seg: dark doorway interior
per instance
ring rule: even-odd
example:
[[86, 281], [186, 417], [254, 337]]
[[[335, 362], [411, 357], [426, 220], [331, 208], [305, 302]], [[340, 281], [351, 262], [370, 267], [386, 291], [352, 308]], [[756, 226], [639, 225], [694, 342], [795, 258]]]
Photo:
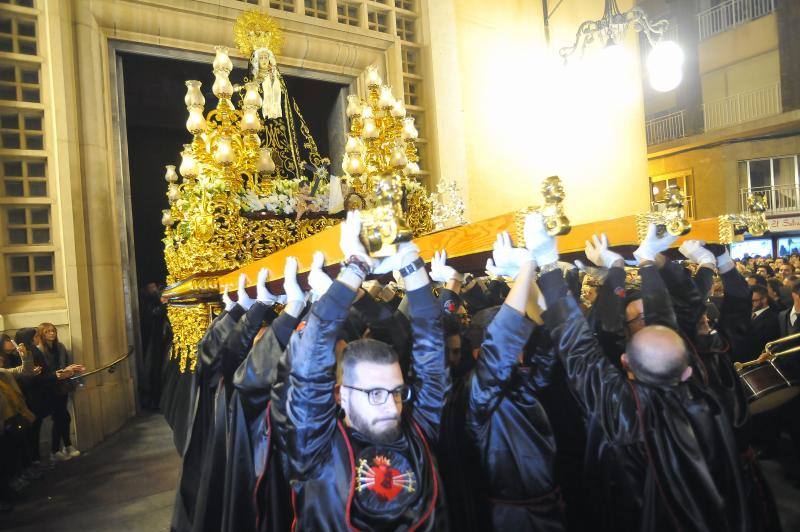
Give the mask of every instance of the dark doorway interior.
[[[166, 278], [166, 268], [163, 257], [163, 228], [160, 222], [162, 209], [168, 208], [164, 176], [166, 164], [179, 165], [182, 144], [190, 142], [191, 137], [184, 127], [187, 115], [183, 101], [186, 89], [184, 81], [190, 79], [202, 80], [207, 112], [214, 107], [217, 101], [210, 90], [213, 80], [210, 60], [202, 63], [134, 54], [123, 54], [122, 58], [134, 242], [137, 279], [140, 290], [149, 282], [163, 283]], [[326, 156], [329, 152], [329, 117], [343, 85], [303, 78], [284, 76], [289, 93], [297, 102], [321, 153]], [[231, 76], [232, 83], [240, 83], [245, 73], [244, 68], [235, 68]]]

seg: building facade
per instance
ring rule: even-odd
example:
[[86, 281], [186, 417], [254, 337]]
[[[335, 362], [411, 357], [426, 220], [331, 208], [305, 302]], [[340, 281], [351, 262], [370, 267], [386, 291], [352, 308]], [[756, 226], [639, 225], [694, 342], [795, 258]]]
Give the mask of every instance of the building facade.
[[800, 48], [796, 29], [800, 21], [800, 3], [789, 0], [681, 0], [677, 2], [647, 2], [648, 8], [663, 14], [673, 22], [672, 37], [676, 38], [686, 54], [684, 81], [677, 89], [668, 93], [655, 93], [645, 88], [646, 123], [651, 199], [658, 200], [668, 184], [680, 185], [690, 199], [694, 218], [705, 218], [744, 210], [749, 193], [765, 193], [773, 230], [778, 233], [796, 230], [787, 220], [800, 214], [800, 66]]
[[[557, 49], [572, 42], [581, 20], [600, 17], [603, 5], [503, 0], [94, 0], [3, 0], [0, 5], [0, 256], [0, 329], [8, 331], [52, 321], [77, 361], [94, 370], [115, 360], [132, 346], [137, 357], [141, 356], [138, 326], [128, 161], [138, 155], [127, 150], [120, 53], [149, 54], [211, 64], [215, 44], [233, 46], [232, 24], [245, 9], [264, 9], [279, 22], [286, 38], [278, 65], [293, 75], [344, 83], [351, 92], [363, 92], [366, 67], [375, 64], [414, 117], [420, 132], [421, 180], [431, 188], [441, 179], [456, 180], [467, 200], [468, 215], [473, 221], [541, 202], [538, 183], [545, 177], [559, 173], [567, 188], [566, 207], [574, 223], [611, 218], [648, 209], [647, 156], [639, 65], [634, 59], [600, 81], [591, 68], [566, 70], [558, 58]], [[136, 364], [125, 362], [116, 371], [93, 374], [75, 394], [75, 431], [78, 447], [89, 448], [117, 430], [136, 410]], [[635, 59], [637, 39], [631, 34], [625, 41]], [[634, 2], [618, 2], [624, 10]]]

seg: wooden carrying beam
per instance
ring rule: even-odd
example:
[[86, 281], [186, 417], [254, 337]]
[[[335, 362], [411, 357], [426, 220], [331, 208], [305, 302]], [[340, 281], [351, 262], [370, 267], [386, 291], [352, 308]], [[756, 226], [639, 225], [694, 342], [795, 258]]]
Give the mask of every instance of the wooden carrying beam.
[[[339, 248], [339, 226], [328, 229], [232, 272], [216, 275], [202, 276], [203, 281], [193, 278], [169, 287], [164, 295], [172, 300], [209, 297], [215, 288], [218, 294], [227, 289], [235, 292], [240, 274], [245, 273], [248, 279], [248, 292], [254, 293], [254, 285], [259, 269], [266, 268], [270, 271], [268, 286], [273, 293], [281, 293], [284, 264], [287, 257], [295, 256], [299, 262], [300, 283], [304, 284], [315, 251], [321, 251], [325, 254], [328, 274], [335, 275], [338, 271], [339, 263], [344, 259]], [[461, 272], [482, 272], [487, 258], [491, 255], [492, 246], [498, 232], [508, 231], [521, 246], [521, 236], [516, 234], [519, 225], [517, 213], [510, 213], [477, 222], [425, 235], [414, 240], [420, 249], [422, 258], [428, 263], [435, 252], [442, 249], [447, 250], [448, 262]], [[557, 237], [559, 251], [564, 259], [581, 258], [587, 240], [594, 234], [606, 233], [613, 247], [625, 249], [638, 245], [636, 215], [573, 226], [570, 233]], [[712, 243], [720, 243], [720, 223], [718, 218], [693, 221], [691, 232], [677, 240], [674, 246], [679, 246], [685, 239], [697, 239]], [[202, 292], [197, 290], [199, 283], [203, 288]]]

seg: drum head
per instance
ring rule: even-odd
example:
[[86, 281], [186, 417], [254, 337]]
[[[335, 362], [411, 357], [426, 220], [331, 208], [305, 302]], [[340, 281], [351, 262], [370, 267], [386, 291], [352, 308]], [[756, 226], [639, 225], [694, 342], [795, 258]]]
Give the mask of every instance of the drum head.
[[754, 415], [759, 413], [768, 411], [778, 407], [797, 396], [800, 395], [800, 387], [787, 387], [764, 395], [750, 402], [749, 405], [750, 412]]

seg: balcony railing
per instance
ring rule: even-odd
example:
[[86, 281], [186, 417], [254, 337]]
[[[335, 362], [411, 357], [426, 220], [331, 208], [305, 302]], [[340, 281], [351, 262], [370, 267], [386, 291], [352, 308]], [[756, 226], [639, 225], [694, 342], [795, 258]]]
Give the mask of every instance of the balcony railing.
[[769, 213], [778, 213], [795, 212], [800, 211], [800, 185], [792, 184], [787, 185], [780, 185], [745, 188], [740, 188], [740, 208], [742, 212], [747, 211], [747, 203], [748, 195], [752, 193], [763, 193], [767, 203], [767, 209]]
[[683, 137], [685, 136], [685, 131], [684, 122], [685, 110], [678, 111], [680, 112], [673, 113], [646, 121], [646, 132], [647, 146], [652, 145]]
[[705, 131], [728, 127], [760, 118], [782, 113], [780, 81], [757, 89], [740, 93], [718, 100], [703, 104]]
[[699, 13], [698, 17], [700, 41], [754, 19], [767, 15], [775, 10], [775, 0], [729, 0], [714, 7]]

